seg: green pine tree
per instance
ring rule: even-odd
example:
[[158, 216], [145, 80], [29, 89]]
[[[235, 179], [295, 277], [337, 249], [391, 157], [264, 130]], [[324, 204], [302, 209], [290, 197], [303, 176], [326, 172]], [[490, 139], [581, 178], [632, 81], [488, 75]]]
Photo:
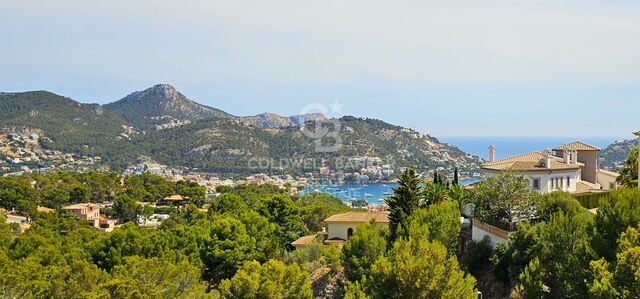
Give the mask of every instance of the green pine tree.
[[459, 184], [459, 174], [458, 169], [456, 166], [454, 170], [454, 175], [452, 184], [455, 186], [458, 186]]
[[389, 246], [397, 239], [398, 228], [401, 226], [406, 230], [406, 219], [418, 208], [422, 195], [422, 191], [420, 186], [420, 182], [414, 168], [408, 168], [399, 176], [398, 180], [399, 186], [393, 189], [395, 194], [385, 200], [388, 206], [390, 223]]

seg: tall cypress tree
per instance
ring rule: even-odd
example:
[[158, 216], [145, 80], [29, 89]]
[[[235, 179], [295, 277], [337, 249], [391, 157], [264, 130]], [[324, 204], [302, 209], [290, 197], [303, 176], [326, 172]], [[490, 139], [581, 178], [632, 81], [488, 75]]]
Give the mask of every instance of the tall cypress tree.
[[399, 186], [393, 189], [395, 194], [385, 200], [388, 206], [390, 223], [389, 246], [397, 239], [398, 228], [402, 226], [406, 230], [406, 220], [418, 207], [421, 199], [422, 193], [420, 185], [420, 181], [416, 173], [414, 168], [408, 168], [399, 176], [398, 180]]
[[452, 184], [455, 186], [458, 186], [459, 184], [459, 176], [458, 169], [456, 166], [454, 169], [454, 175]]

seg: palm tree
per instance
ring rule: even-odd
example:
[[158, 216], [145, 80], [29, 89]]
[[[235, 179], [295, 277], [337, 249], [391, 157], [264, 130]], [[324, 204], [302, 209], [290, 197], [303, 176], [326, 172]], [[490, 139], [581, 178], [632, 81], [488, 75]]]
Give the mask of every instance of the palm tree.
[[434, 204], [439, 203], [448, 199], [449, 193], [447, 188], [441, 184], [428, 181], [424, 183], [425, 187], [423, 193], [424, 201], [421, 205], [425, 207]]
[[638, 180], [638, 148], [632, 148], [624, 165], [620, 170], [620, 175], [617, 180], [621, 185], [628, 187], [635, 187], [636, 181], [634, 180]]

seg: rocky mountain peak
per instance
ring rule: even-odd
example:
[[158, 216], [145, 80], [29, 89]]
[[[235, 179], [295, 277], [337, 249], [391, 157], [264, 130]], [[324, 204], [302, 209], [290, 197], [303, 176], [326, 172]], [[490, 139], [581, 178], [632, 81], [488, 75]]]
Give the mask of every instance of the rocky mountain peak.
[[121, 100], [124, 101], [136, 101], [145, 100], [155, 102], [166, 102], [185, 101], [189, 101], [186, 97], [177, 91], [172, 85], [166, 84], [158, 84], [151, 87], [141, 91], [137, 91], [130, 94]]

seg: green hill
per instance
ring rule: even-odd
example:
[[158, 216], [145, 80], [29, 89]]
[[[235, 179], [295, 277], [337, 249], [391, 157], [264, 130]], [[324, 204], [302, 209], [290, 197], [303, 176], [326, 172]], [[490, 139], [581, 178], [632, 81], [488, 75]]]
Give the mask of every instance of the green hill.
[[[147, 156], [158, 162], [171, 166], [182, 166], [214, 172], [229, 173], [273, 172], [301, 173], [311, 171], [316, 172], [322, 167], [347, 171], [357, 171], [366, 166], [388, 164], [395, 169], [411, 165], [426, 169], [442, 168], [450, 172], [456, 164], [463, 171], [477, 171], [480, 159], [469, 155], [432, 137], [378, 120], [347, 116], [330, 122], [339, 123], [340, 146], [329, 152], [318, 151], [316, 140], [304, 133], [315, 129], [316, 122], [267, 122], [276, 126], [266, 125], [252, 118], [237, 117], [222, 111], [193, 102], [167, 85], [158, 85], [144, 91], [134, 93], [117, 102], [103, 106], [95, 104], [81, 104], [71, 99], [43, 91], [0, 94], [0, 128], [9, 131], [19, 126], [42, 130], [46, 138], [39, 140], [44, 148], [101, 157], [103, 162], [119, 171], [141, 156]], [[320, 139], [323, 145], [331, 144], [334, 140], [328, 135]], [[310, 120], [325, 120], [317, 116]]]

